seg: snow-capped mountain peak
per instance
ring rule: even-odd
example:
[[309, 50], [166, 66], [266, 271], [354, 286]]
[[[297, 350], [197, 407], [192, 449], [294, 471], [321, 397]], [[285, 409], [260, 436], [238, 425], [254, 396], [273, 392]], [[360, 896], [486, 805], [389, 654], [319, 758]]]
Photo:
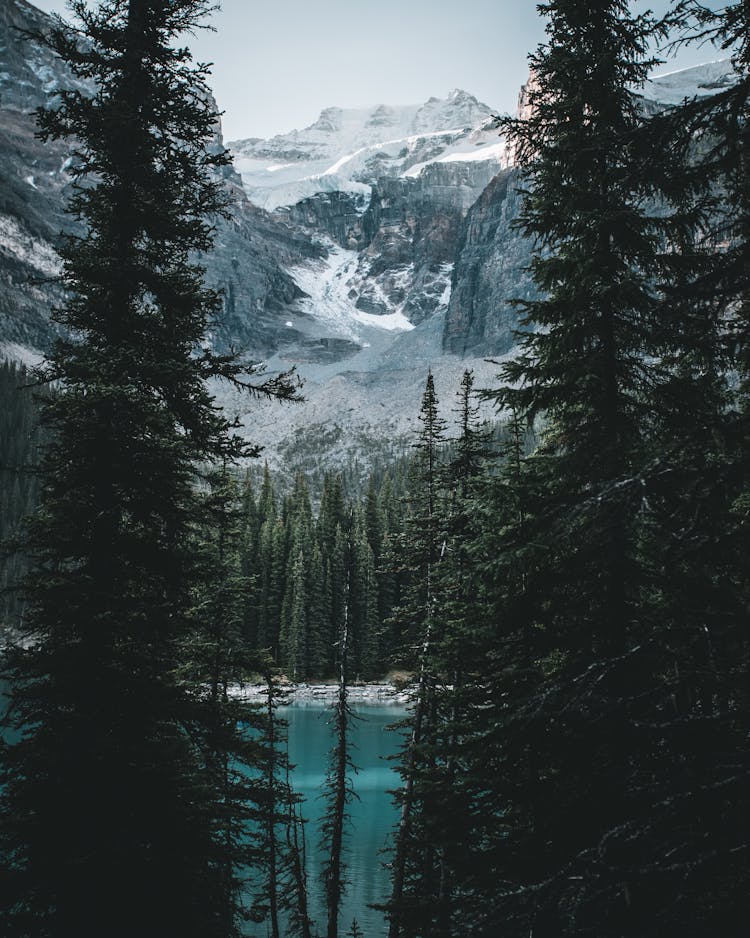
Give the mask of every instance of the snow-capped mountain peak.
[[480, 102], [472, 95], [460, 89], [453, 89], [445, 99], [431, 98], [419, 108], [414, 118], [412, 129], [414, 133], [433, 132], [452, 129], [470, 129], [476, 127], [491, 114], [491, 108]]
[[464, 90], [455, 88], [444, 98], [432, 97], [423, 104], [394, 106], [381, 104], [368, 108], [326, 107], [310, 126], [265, 140], [249, 139], [229, 144], [250, 199], [261, 207], [271, 210], [295, 204], [316, 194], [339, 191], [366, 198], [373, 183], [380, 177], [414, 176], [432, 162], [467, 161], [494, 161], [500, 169], [502, 154], [492, 122], [492, 109]]

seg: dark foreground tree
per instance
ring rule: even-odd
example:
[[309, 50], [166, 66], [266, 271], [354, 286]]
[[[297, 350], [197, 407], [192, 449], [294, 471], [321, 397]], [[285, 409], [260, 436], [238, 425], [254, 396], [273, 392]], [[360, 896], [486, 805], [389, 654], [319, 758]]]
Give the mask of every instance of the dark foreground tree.
[[[700, 616], [690, 597], [680, 610], [669, 574], [685, 574], [692, 560], [674, 545], [685, 536], [685, 513], [662, 511], [662, 489], [678, 477], [664, 455], [665, 432], [663, 391], [685, 363], [664, 358], [664, 350], [675, 352], [674, 332], [665, 340], [665, 316], [676, 314], [664, 301], [662, 248], [674, 220], [669, 202], [659, 214], [648, 210], [649, 182], [637, 164], [643, 111], [634, 90], [648, 73], [648, 47], [660, 29], [647, 14], [635, 16], [629, 3], [552, 0], [541, 8], [548, 17], [548, 41], [534, 57], [528, 119], [508, 123], [526, 181], [521, 226], [539, 245], [532, 267], [542, 298], [524, 305], [528, 329], [518, 359], [503, 371], [509, 387], [500, 398], [523, 415], [542, 417], [543, 441], [517, 478], [537, 493], [530, 510], [513, 525], [497, 570], [522, 573], [498, 604], [496, 645], [488, 701], [478, 715], [476, 769], [489, 783], [482, 811], [495, 819], [484, 835], [485, 855], [477, 864], [481, 912], [474, 933], [558, 938], [566, 936], [736, 935], [746, 904], [747, 838], [740, 793], [747, 777], [745, 701], [736, 693], [721, 703], [721, 689], [732, 684], [711, 650], [712, 601], [704, 600]], [[707, 532], [699, 509], [688, 522]], [[683, 350], [695, 345], [685, 333]]]
[[444, 518], [441, 512], [444, 495], [440, 470], [440, 449], [445, 440], [445, 425], [439, 414], [433, 375], [429, 372], [419, 415], [420, 425], [409, 488], [408, 513], [398, 554], [407, 577], [402, 600], [394, 615], [402, 645], [401, 657], [417, 675], [409, 717], [400, 725], [406, 730], [399, 769], [404, 784], [396, 794], [399, 812], [391, 870], [391, 894], [386, 908], [389, 920], [389, 938], [398, 938], [403, 934], [416, 934], [427, 917], [421, 898], [421, 894], [433, 894], [433, 844], [428, 841], [420, 804], [425, 791], [419, 783], [434, 770], [434, 753], [436, 706], [435, 642], [440, 633], [440, 616], [437, 565], [440, 557]]
[[336, 645], [339, 667], [337, 695], [331, 709], [334, 743], [329, 758], [329, 766], [324, 788], [326, 800], [325, 812], [322, 821], [322, 848], [327, 855], [323, 873], [325, 889], [327, 917], [326, 938], [338, 938], [340, 910], [346, 884], [344, 859], [348, 806], [354, 796], [351, 775], [355, 770], [351, 759], [349, 733], [354, 716], [348, 704], [348, 686], [349, 624], [347, 596], [347, 586], [343, 606], [343, 620]]
[[[17, 641], [5, 655], [3, 671], [12, 688], [7, 721], [21, 736], [3, 752], [0, 929], [6, 936], [123, 936], [227, 936], [236, 926], [226, 915], [226, 831], [200, 742], [211, 728], [212, 706], [181, 683], [187, 637], [193, 629], [195, 571], [191, 527], [197, 514], [196, 465], [240, 455], [243, 447], [213, 401], [206, 382], [216, 376], [240, 382], [240, 364], [206, 350], [203, 341], [221, 300], [202, 284], [203, 271], [191, 258], [211, 247], [210, 213], [222, 210], [220, 183], [214, 171], [229, 159], [206, 148], [216, 132], [202, 65], [196, 67], [178, 40], [209, 8], [202, 0], [107, 0], [95, 10], [76, 0], [77, 31], [60, 24], [44, 41], [94, 93], [66, 90], [40, 118], [43, 137], [73, 139], [75, 191], [70, 210], [84, 223], [85, 235], [68, 239], [62, 253], [69, 300], [56, 317], [69, 336], [55, 344], [39, 381], [59, 383], [62, 392], [46, 401], [42, 419], [51, 437], [41, 468], [41, 508], [32, 523], [28, 549], [32, 566], [26, 583], [27, 615]], [[283, 395], [292, 391], [279, 381], [262, 390]]]

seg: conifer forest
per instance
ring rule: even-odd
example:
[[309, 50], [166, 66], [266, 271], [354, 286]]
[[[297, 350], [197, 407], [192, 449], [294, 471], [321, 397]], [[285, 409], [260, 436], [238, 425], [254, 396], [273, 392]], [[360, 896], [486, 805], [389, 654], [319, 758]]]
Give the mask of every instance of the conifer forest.
[[[59, 298], [48, 310], [54, 334], [38, 358], [21, 361], [0, 341], [0, 936], [15, 938], [746, 938], [750, 917], [750, 3], [675, 0], [653, 11], [628, 0], [546, 0], [535, 9], [544, 28], [516, 116], [491, 116], [491, 142], [504, 141], [507, 185], [519, 205], [510, 229], [532, 247], [511, 306], [516, 319], [511, 350], [491, 354], [492, 381], [456, 356], [450, 391], [425, 367], [408, 438], [384, 445], [379, 459], [283, 470], [252, 414], [306, 412], [303, 366], [270, 367], [249, 341], [219, 342], [229, 291], [206, 277], [209, 260], [237, 226], [231, 152], [219, 140], [209, 69], [189, 49], [213, 11], [208, 0], [72, 0], [66, 13], [12, 38], [62, 66], [70, 80], [34, 112], [36, 146], [69, 148], [66, 234], [59, 245]], [[345, 900], [357, 884], [355, 804], [364, 794], [357, 694], [397, 694], [387, 788], [391, 834], [369, 861], [388, 888], [353, 916]], [[314, 799], [297, 786], [308, 766], [289, 753], [298, 688], [320, 688], [331, 745]], [[727, 63], [723, 80], [657, 108], [642, 93], [658, 65], [680, 51], [701, 49]], [[271, 219], [256, 209], [264, 265], [282, 250], [262, 238]], [[304, 213], [283, 209], [288, 232]], [[0, 186], [0, 223], [12, 202]], [[245, 423], [225, 401], [243, 401]], [[419, 168], [398, 183], [406, 192]]]

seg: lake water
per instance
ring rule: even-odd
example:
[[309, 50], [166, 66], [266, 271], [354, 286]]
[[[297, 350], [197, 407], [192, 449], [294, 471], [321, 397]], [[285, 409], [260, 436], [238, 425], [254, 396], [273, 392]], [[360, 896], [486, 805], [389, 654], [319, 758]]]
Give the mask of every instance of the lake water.
[[[369, 904], [383, 902], [390, 892], [389, 871], [383, 867], [383, 851], [389, 847], [397, 819], [397, 811], [387, 790], [399, 787], [400, 779], [388, 758], [398, 750], [401, 736], [386, 728], [406, 715], [401, 706], [357, 704], [351, 708], [359, 718], [351, 727], [352, 760], [359, 770], [352, 780], [358, 797], [349, 806], [350, 819], [347, 824], [344, 855], [346, 886], [339, 922], [339, 934], [344, 938], [355, 916], [366, 938], [380, 938], [388, 933], [383, 914], [369, 908]], [[306, 702], [278, 709], [279, 715], [289, 722], [289, 758], [295, 767], [291, 777], [295, 790], [305, 798], [301, 811], [306, 819], [307, 863], [310, 914], [314, 924], [313, 934], [325, 935], [326, 919], [322, 872], [325, 859], [319, 848], [320, 834], [319, 822], [325, 806], [321, 796], [333, 741], [328, 706], [319, 702]], [[254, 938], [267, 938], [267, 924], [249, 925], [248, 934]], [[4, 711], [2, 689], [0, 684], [0, 712]]]
[[[401, 735], [386, 728], [406, 715], [401, 707], [358, 704], [351, 707], [359, 719], [351, 726], [352, 760], [359, 771], [352, 778], [357, 797], [350, 805], [344, 856], [347, 884], [340, 916], [340, 935], [346, 935], [355, 916], [367, 938], [379, 938], [388, 932], [382, 913], [370, 909], [368, 904], [383, 902], [389, 894], [390, 884], [389, 870], [383, 868], [384, 850], [389, 848], [398, 812], [387, 790], [399, 787], [400, 779], [388, 758], [399, 749]], [[290, 761], [296, 766], [292, 776], [294, 787], [306, 800], [302, 807], [304, 817], [308, 820], [306, 831], [308, 847], [308, 885], [310, 893], [310, 913], [319, 933], [325, 934], [326, 916], [321, 870], [325, 859], [318, 848], [320, 836], [319, 821], [325, 807], [321, 795], [333, 740], [329, 719], [330, 714], [325, 704], [314, 702], [280, 709], [278, 713], [288, 721]]]

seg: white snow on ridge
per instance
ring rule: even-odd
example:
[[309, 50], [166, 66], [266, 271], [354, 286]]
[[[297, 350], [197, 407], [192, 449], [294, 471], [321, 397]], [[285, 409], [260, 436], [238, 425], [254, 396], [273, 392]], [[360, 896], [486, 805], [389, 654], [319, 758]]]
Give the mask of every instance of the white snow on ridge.
[[457, 162], [479, 162], [492, 161], [498, 163], [498, 169], [508, 166], [510, 158], [506, 140], [497, 142], [497, 133], [490, 142], [475, 144], [468, 147], [465, 141], [458, 147], [450, 149], [435, 159], [415, 164], [402, 173], [403, 177], [418, 177], [429, 165]]
[[325, 160], [385, 141], [432, 133], [449, 131], [454, 128], [470, 129], [477, 126], [492, 113], [490, 108], [463, 90], [453, 90], [445, 99], [431, 98], [424, 104], [394, 106], [382, 105], [366, 108], [347, 108], [331, 107], [324, 109], [313, 124], [302, 130], [296, 130], [265, 140], [240, 140], [228, 145], [239, 154], [264, 157], [272, 153], [287, 154], [291, 159], [306, 160]]
[[264, 167], [257, 168], [249, 166], [243, 161], [236, 161], [235, 166], [242, 176], [248, 198], [256, 205], [270, 212], [280, 208], [294, 205], [317, 194], [329, 192], [346, 192], [363, 197], [363, 210], [369, 200], [371, 193], [371, 186], [344, 177], [328, 173], [308, 175], [298, 179], [286, 180], [275, 185], [266, 181], [264, 174], [269, 171]]
[[306, 129], [264, 140], [239, 141], [229, 145], [234, 152], [234, 163], [251, 201], [269, 211], [294, 204], [315, 194], [336, 191], [369, 197], [371, 183], [379, 175], [414, 177], [434, 162], [493, 160], [500, 166], [506, 158], [504, 145], [499, 143], [490, 108], [463, 91], [454, 91], [445, 99], [432, 98], [422, 106], [389, 107], [384, 105], [368, 109], [329, 108], [323, 111], [316, 122]]
[[654, 76], [646, 82], [640, 93], [646, 98], [662, 104], [673, 105], [679, 104], [687, 98], [709, 96], [730, 86], [736, 82], [736, 74], [732, 67], [730, 59], [722, 59], [700, 65], [681, 69]]

